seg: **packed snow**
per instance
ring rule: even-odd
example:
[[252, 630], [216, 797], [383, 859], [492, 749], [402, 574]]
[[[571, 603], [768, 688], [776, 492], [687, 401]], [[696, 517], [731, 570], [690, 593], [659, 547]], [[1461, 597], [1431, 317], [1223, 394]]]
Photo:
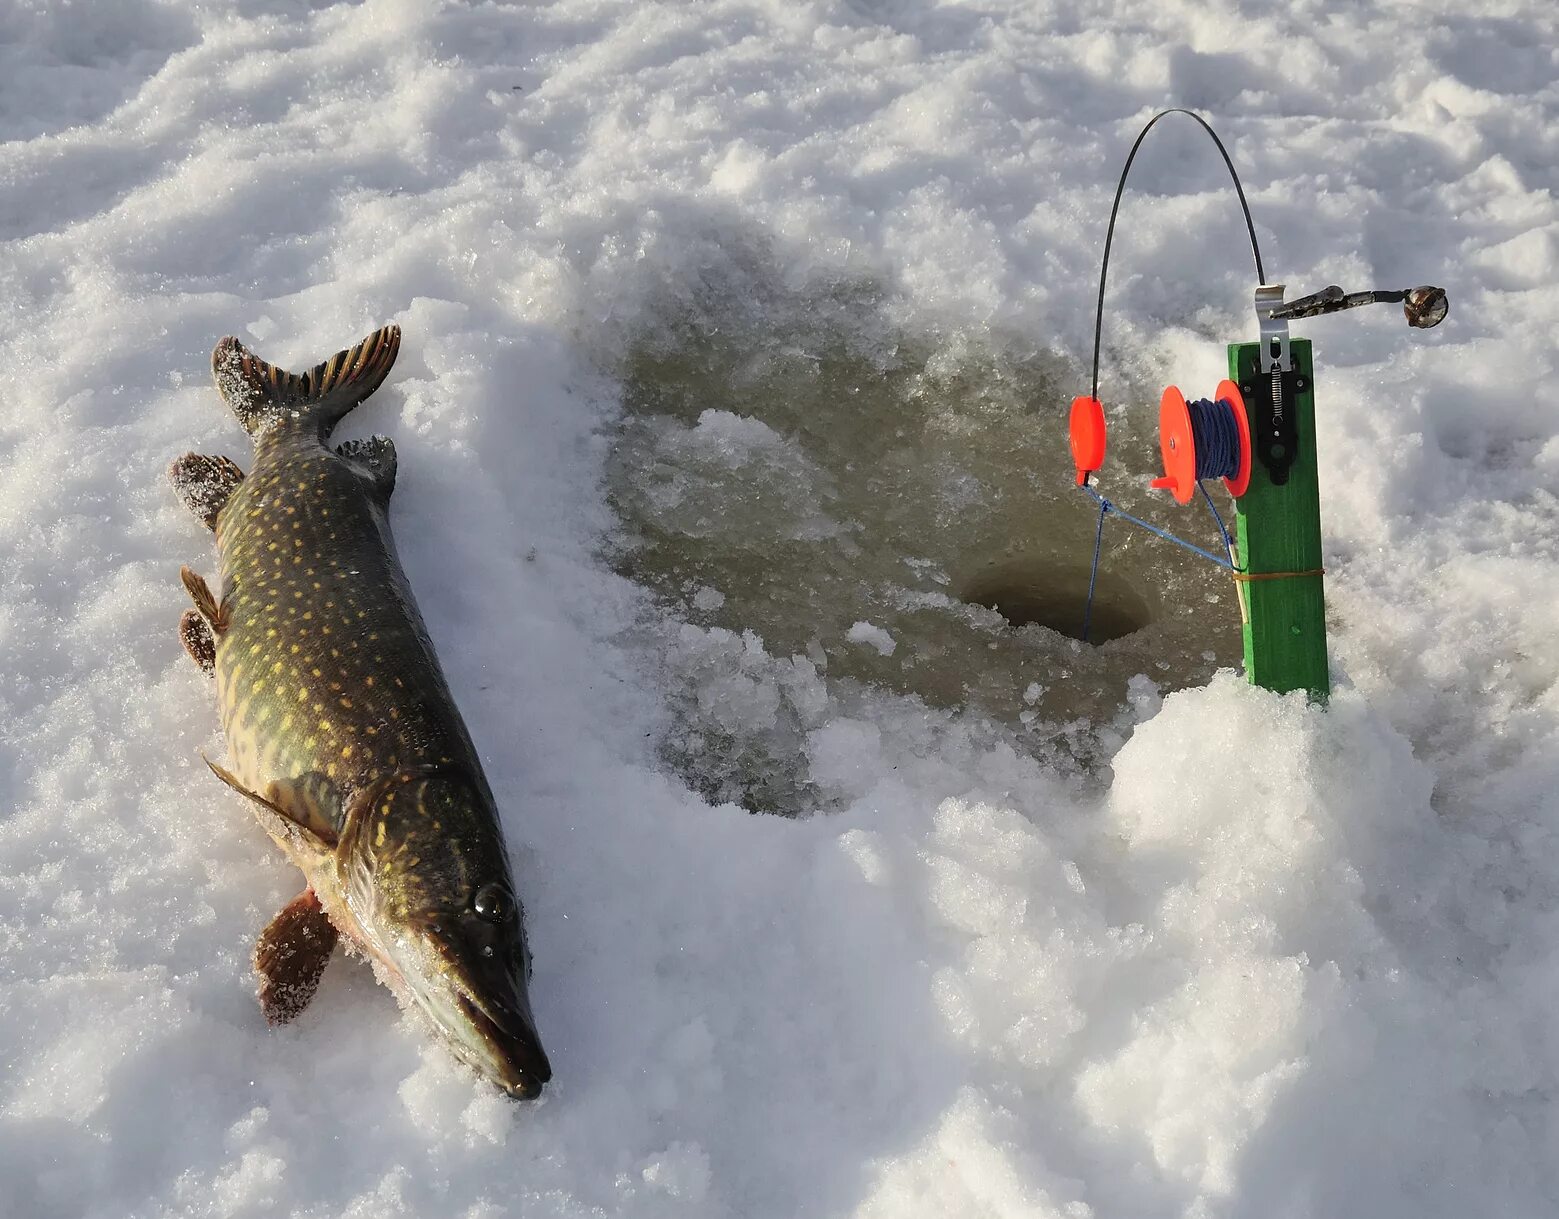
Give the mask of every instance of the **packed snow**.
[[[1559, 440], [1551, 398], [1559, 311], [1559, 21], [1549, 3], [1048, 3], [1043, 0], [567, 0], [513, 3], [12, 0], [0, 16], [0, 1112], [0, 1214], [18, 1217], [966, 1216], [1407, 1219], [1553, 1215], [1559, 1203]], [[212, 686], [178, 648], [179, 564], [213, 570], [210, 535], [178, 505], [163, 471], [183, 451], [249, 455], [209, 382], [210, 347], [229, 332], [282, 366], [306, 366], [393, 320], [406, 337], [393, 375], [341, 435], [392, 434], [402, 462], [391, 515], [405, 565], [502, 807], [536, 960], [531, 996], [556, 1077], [539, 1103], [514, 1104], [455, 1063], [356, 961], [339, 958], [295, 1025], [267, 1030], [252, 993], [252, 940], [301, 882], [199, 756], [222, 754]], [[1195, 106], [1217, 124], [1246, 183], [1271, 277], [1302, 290], [1444, 284], [1451, 319], [1420, 335], [1388, 307], [1295, 325], [1315, 343], [1334, 696], [1325, 710], [1244, 683], [1228, 587], [1152, 541], [1111, 533], [1105, 563], [1159, 619], [1191, 605], [1196, 630], [1163, 627], [1158, 668], [1126, 638], [1097, 650], [961, 603], [953, 560], [972, 514], [1026, 525], [1046, 563], [1086, 564], [1094, 520], [1070, 479], [1059, 420], [1085, 374], [1099, 255], [1116, 173], [1140, 124], [1163, 105]], [[1142, 150], [1118, 236], [1105, 339], [1112, 483], [1177, 527], [1206, 529], [1128, 483], [1149, 467], [1156, 384], [1207, 392], [1253, 324], [1242, 222], [1214, 151], [1189, 121], [1165, 121]], [[841, 429], [807, 367], [844, 380], [905, 375], [903, 394]], [[818, 554], [835, 564], [814, 597], [791, 595]], [[743, 538], [750, 549], [765, 584], [729, 579]], [[877, 488], [931, 487], [915, 517]], [[806, 420], [773, 407], [789, 383], [813, 405]]]

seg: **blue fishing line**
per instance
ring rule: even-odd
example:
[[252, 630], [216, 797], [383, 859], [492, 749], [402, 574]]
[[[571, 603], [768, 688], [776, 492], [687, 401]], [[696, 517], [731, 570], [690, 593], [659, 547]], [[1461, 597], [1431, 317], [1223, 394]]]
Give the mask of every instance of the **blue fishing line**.
[[1240, 437], [1232, 406], [1226, 400], [1212, 401], [1203, 399], [1186, 402], [1196, 453], [1196, 477], [1198, 481], [1210, 478], [1233, 478], [1239, 473]]
[[[1232, 542], [1222, 519], [1201, 481], [1208, 477], [1234, 478], [1238, 472], [1239, 436], [1232, 409], [1214, 410], [1228, 404], [1203, 401], [1187, 404], [1196, 448], [1198, 485], [1218, 525], [1228, 558], [1221, 558], [1117, 508], [1089, 485], [1089, 472], [1084, 472], [1080, 484], [1101, 506], [1082, 638], [1087, 641], [1101, 552], [1102, 530], [1105, 516], [1112, 511], [1148, 531], [1238, 574], [1242, 571], [1234, 563]], [[1140, 131], [1130, 151], [1117, 184], [1106, 234], [1097, 295], [1091, 370], [1091, 399], [1098, 400], [1099, 369], [1104, 303], [1110, 255], [1117, 219], [1128, 177], [1135, 158], [1150, 130], [1170, 113], [1184, 114], [1200, 125], [1215, 144], [1235, 187], [1248, 232], [1258, 283], [1267, 284], [1255, 227], [1242, 185], [1226, 147], [1208, 122], [1192, 111], [1174, 108], [1155, 113]]]
[[[1100, 505], [1091, 573], [1081, 637], [1083, 642], [1087, 642], [1089, 638], [1091, 619], [1091, 614], [1100, 562], [1103, 529], [1105, 518], [1112, 506], [1104, 498], [1096, 495]], [[1084, 488], [1090, 490], [1085, 479]]]
[[1241, 570], [1234, 563], [1233, 543], [1221, 515], [1218, 511], [1204, 483], [1198, 481], [1198, 487], [1220, 531], [1229, 560], [1228, 567], [1237, 573]]
[[1081, 638], [1083, 642], [1088, 642], [1102, 547], [1102, 536], [1105, 517], [1111, 512], [1159, 537], [1169, 541], [1232, 572], [1239, 573], [1243, 570], [1234, 562], [1233, 544], [1222, 517], [1202, 482], [1198, 481], [1198, 486], [1217, 525], [1225, 547], [1227, 558], [1222, 558], [1143, 520], [1123, 511], [1099, 493], [1086, 480], [1080, 485], [1100, 506], [1092, 565]]
[[1132, 523], [1156, 535], [1231, 571], [1238, 571], [1230, 558], [1221, 557], [1182, 539], [1150, 523], [1125, 512], [1101, 495], [1089, 485], [1083, 487], [1103, 508], [1107, 512], [1111, 512]]

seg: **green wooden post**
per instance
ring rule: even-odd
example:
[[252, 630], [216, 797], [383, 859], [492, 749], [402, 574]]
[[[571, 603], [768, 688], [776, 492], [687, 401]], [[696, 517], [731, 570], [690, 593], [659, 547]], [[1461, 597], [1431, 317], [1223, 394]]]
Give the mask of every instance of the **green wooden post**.
[[[1237, 501], [1237, 537], [1241, 564], [1249, 574], [1319, 572], [1322, 560], [1311, 348], [1309, 340], [1291, 339], [1289, 353], [1301, 388], [1292, 394], [1299, 449], [1285, 485], [1274, 485], [1262, 461], [1255, 459], [1248, 492]], [[1241, 582], [1244, 605], [1244, 658], [1248, 681], [1280, 693], [1302, 689], [1321, 702], [1330, 694], [1325, 623], [1323, 580], [1319, 574], [1295, 574]], [[1229, 345], [1230, 377], [1243, 391], [1248, 416], [1257, 397], [1271, 398], [1271, 376], [1259, 372], [1259, 343]]]

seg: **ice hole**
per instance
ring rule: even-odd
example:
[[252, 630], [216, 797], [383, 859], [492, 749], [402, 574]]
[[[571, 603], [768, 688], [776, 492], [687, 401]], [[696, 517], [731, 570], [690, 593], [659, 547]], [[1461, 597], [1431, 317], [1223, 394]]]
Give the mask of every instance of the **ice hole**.
[[1101, 570], [1096, 584], [1091, 614], [1086, 614], [1090, 567], [1086, 565], [1059, 565], [1047, 556], [1029, 556], [988, 564], [965, 579], [958, 593], [960, 600], [996, 611], [1014, 628], [1038, 624], [1073, 639], [1082, 639], [1085, 614], [1089, 625], [1087, 642], [1097, 645], [1120, 639], [1146, 628], [1157, 617], [1147, 598], [1120, 576]]
[[[618, 525], [605, 541], [613, 567], [653, 595], [661, 614], [641, 627], [669, 712], [656, 746], [662, 760], [711, 801], [771, 812], [806, 813], [831, 806], [826, 726], [839, 717], [872, 721], [894, 715], [929, 724], [946, 714], [1012, 734], [1016, 747], [1065, 765], [1092, 766], [1097, 739], [1117, 742], [1129, 685], [1144, 674], [1164, 691], [1205, 682], [1217, 667], [1239, 662], [1237, 603], [1219, 569], [1119, 521], [1108, 521], [1089, 644], [1079, 643], [1099, 509], [1077, 490], [1067, 454], [1066, 409], [1082, 371], [1025, 340], [995, 333], [916, 332], [895, 324], [869, 284], [799, 295], [763, 269], [761, 259], [721, 266], [714, 254], [697, 293], [670, 295], [612, 357], [622, 411], [610, 435], [606, 491]], [[1112, 459], [1104, 485], [1114, 503], [1216, 546], [1207, 525], [1147, 486], [1158, 465], [1155, 412], [1121, 408], [1112, 419]]]

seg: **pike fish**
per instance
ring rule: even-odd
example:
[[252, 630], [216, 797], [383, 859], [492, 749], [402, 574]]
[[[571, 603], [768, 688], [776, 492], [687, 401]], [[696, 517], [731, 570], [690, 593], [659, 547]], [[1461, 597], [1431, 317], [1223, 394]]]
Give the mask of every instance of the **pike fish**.
[[220, 576], [217, 592], [186, 566], [180, 575], [196, 606], [180, 619], [180, 639], [195, 662], [215, 679], [229, 759], [214, 774], [247, 797], [266, 832], [303, 872], [307, 887], [261, 932], [254, 955], [262, 1010], [272, 1024], [290, 1021], [308, 1005], [339, 937], [365, 957], [406, 1008], [421, 1013], [453, 1053], [514, 1097], [534, 1097], [551, 1075], [527, 997], [530, 957], [495, 802], [396, 555], [386, 515], [398, 464], [393, 443], [383, 435], [329, 446], [332, 429], [385, 380], [399, 349], [400, 329], [390, 325], [300, 376], [267, 364], [230, 336], [212, 354], [216, 387], [255, 443], [248, 475], [228, 458], [187, 454], [171, 464], [170, 477], [184, 504], [216, 534]]

